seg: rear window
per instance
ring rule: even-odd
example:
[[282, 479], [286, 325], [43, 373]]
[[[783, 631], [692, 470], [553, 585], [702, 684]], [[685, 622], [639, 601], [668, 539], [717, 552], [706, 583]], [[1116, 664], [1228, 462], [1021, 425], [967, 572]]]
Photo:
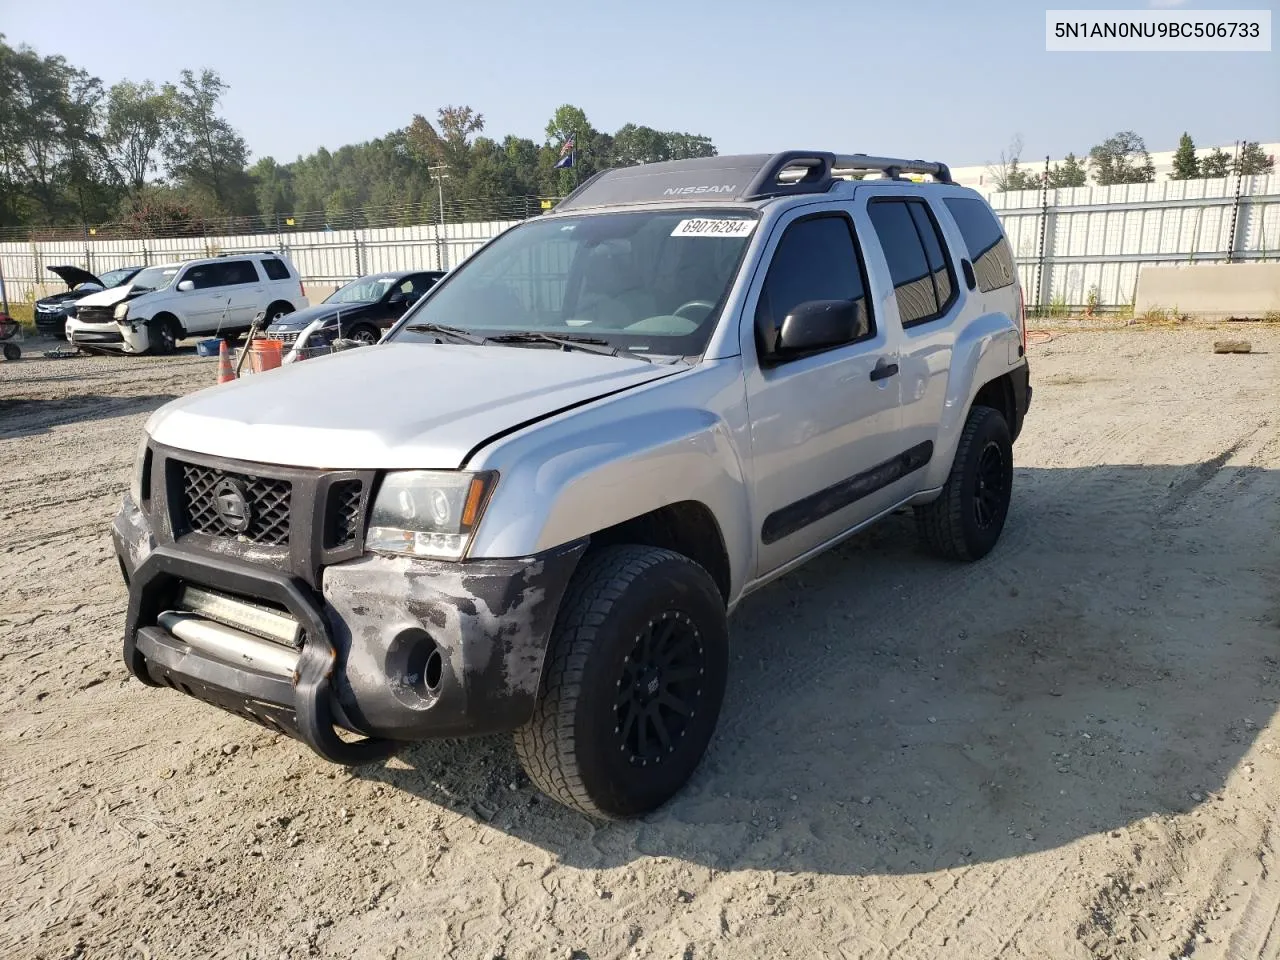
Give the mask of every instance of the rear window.
[[943, 315], [954, 298], [954, 288], [936, 227], [922, 200], [874, 199], [869, 206], [868, 211], [890, 272], [902, 326], [907, 327], [933, 320]]
[[946, 198], [944, 202], [960, 230], [973, 266], [979, 288], [985, 293], [1013, 284], [1015, 273], [1012, 251], [998, 220], [986, 204], [979, 200], [964, 198]]
[[289, 270], [281, 260], [274, 258], [262, 259], [261, 263], [265, 271], [268, 278], [272, 280], [284, 280], [289, 279]]

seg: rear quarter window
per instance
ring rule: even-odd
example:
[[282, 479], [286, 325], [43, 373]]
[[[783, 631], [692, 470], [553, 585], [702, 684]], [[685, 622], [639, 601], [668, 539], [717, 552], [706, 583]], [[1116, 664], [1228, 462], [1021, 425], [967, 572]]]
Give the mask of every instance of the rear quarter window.
[[268, 278], [272, 280], [284, 280], [289, 279], [289, 270], [281, 260], [274, 258], [267, 258], [260, 261]]
[[963, 238], [980, 291], [989, 292], [1011, 285], [1015, 277], [1015, 267], [1011, 248], [995, 215], [985, 203], [976, 199], [951, 197], [943, 199]]

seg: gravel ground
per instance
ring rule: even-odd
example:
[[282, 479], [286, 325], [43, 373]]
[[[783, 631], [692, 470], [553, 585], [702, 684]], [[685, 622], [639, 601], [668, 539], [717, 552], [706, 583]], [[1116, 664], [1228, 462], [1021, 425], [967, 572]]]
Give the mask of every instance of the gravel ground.
[[1280, 888], [1271, 833], [1280, 773], [1280, 437], [1280, 328], [1231, 325], [1258, 353], [1213, 356], [1209, 329], [1073, 331], [1031, 348], [1036, 401], [1018, 448], [1014, 504], [1001, 546], [978, 565], [945, 565], [918, 552], [908, 516], [893, 519], [749, 599], [732, 620], [735, 654], [721, 727], [693, 783], [670, 805], [639, 822], [598, 826], [541, 798], [527, 785], [506, 739], [424, 744], [387, 763], [351, 771], [326, 765], [301, 746], [180, 695], [128, 680], [118, 648], [126, 597], [106, 535], [145, 419], [162, 402], [214, 381], [213, 359], [42, 359], [0, 365], [0, 758], [0, 956], [31, 958], [127, 957], [776, 958], [1247, 958], [1280, 956]]

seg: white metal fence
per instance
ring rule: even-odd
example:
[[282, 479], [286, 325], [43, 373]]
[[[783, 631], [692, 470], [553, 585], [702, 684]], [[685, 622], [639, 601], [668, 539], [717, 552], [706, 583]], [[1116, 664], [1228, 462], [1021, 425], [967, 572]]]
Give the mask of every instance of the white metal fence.
[[1210, 262], [1280, 260], [1280, 175], [1057, 189], [987, 194], [1001, 220], [1016, 256], [1027, 305], [1045, 308], [1055, 305], [1085, 306], [1095, 297], [1097, 307], [1117, 307], [1133, 304], [1139, 268], [1146, 265]]
[[[1133, 302], [1139, 268], [1146, 264], [1280, 260], [1280, 176], [1267, 176], [987, 194], [1013, 245], [1028, 305], [1046, 308], [1053, 305], [1119, 307]], [[29, 302], [44, 290], [61, 289], [45, 267], [71, 263], [96, 273], [127, 265], [155, 263], [225, 252], [284, 249], [307, 281], [335, 285], [368, 272], [405, 268], [450, 269], [487, 240], [520, 221], [496, 221], [357, 230], [294, 232], [200, 238], [16, 242], [0, 243], [0, 270], [10, 302]]]

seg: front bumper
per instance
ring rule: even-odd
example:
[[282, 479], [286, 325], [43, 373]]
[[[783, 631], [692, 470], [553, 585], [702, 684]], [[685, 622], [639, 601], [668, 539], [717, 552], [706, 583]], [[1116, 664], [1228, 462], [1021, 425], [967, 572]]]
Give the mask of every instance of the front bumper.
[[[130, 592], [123, 655], [132, 675], [151, 686], [167, 685], [302, 740], [329, 761], [355, 766], [386, 756], [407, 741], [498, 732], [521, 726], [532, 717], [551, 629], [567, 583], [586, 544], [577, 542], [534, 557], [456, 562], [367, 555], [322, 569], [319, 592], [298, 575], [174, 543], [158, 544], [145, 514], [127, 498], [113, 525], [113, 541]], [[197, 586], [287, 611], [305, 632], [290, 678], [213, 656], [183, 641], [159, 624], [183, 585]], [[355, 741], [337, 736], [338, 726], [365, 737]]]
[[86, 323], [75, 318], [67, 318], [65, 328], [67, 341], [75, 346], [91, 349], [137, 354], [145, 353], [150, 346], [146, 326], [141, 324], [136, 331], [129, 326], [115, 323]]
[[60, 308], [53, 311], [45, 311], [37, 305], [34, 311], [34, 321], [37, 328], [40, 332], [61, 337], [65, 332], [65, 326], [68, 319], [67, 308]]

